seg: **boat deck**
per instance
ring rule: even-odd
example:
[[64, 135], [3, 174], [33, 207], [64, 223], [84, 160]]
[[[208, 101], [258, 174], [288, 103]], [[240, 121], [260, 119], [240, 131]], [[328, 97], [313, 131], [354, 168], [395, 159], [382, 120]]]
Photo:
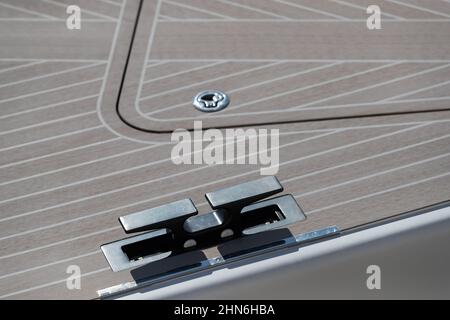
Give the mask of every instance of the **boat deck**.
[[[280, 167], [277, 176], [287, 193], [293, 194], [307, 215], [307, 220], [292, 227], [294, 232], [305, 232], [333, 225], [346, 229], [379, 220], [450, 199], [450, 2], [442, 0], [377, 1], [383, 12], [381, 30], [368, 30], [366, 7], [375, 1], [280, 0], [0, 0], [0, 297], [4, 299], [95, 299], [97, 290], [132, 280], [129, 272], [112, 273], [99, 248], [101, 244], [126, 237], [116, 218], [124, 215], [184, 198], [192, 198], [202, 213], [209, 210], [204, 193], [260, 177], [260, 167], [255, 165], [174, 165], [171, 160], [170, 132], [178, 128], [192, 128], [195, 120], [202, 120], [205, 128], [223, 128], [247, 126], [280, 130]], [[213, 88], [230, 94], [231, 106], [217, 114], [201, 114], [190, 105], [196, 92]], [[77, 3], [82, 9], [81, 30], [67, 30], [66, 25], [66, 6]], [[77, 264], [82, 270], [81, 290], [67, 290], [67, 268]], [[210, 250], [205, 253], [212, 257], [216, 251]]]

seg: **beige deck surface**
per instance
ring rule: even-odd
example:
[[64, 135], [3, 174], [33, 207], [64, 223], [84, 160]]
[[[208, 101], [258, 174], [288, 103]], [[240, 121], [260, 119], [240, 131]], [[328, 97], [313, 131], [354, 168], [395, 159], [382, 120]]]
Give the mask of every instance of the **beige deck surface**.
[[[277, 175], [288, 193], [293, 194], [308, 216], [307, 220], [292, 227], [295, 233], [332, 225], [345, 229], [450, 199], [450, 2], [441, 0], [364, 1], [292, 0], [145, 0], [141, 3], [137, 0], [0, 0], [0, 297], [11, 299], [44, 298], [95, 298], [97, 290], [131, 280], [129, 272], [112, 273], [99, 249], [100, 244], [126, 237], [117, 222], [119, 216], [191, 196], [202, 212], [208, 211], [203, 193], [259, 177], [259, 167], [246, 165], [220, 166], [175, 166], [171, 161], [170, 132], [177, 128], [192, 128], [193, 120], [203, 120], [206, 127], [226, 127], [242, 125], [280, 129], [280, 169]], [[232, 103], [225, 111], [207, 116], [192, 108], [190, 101], [197, 92], [211, 87], [230, 93]], [[378, 3], [384, 12], [383, 30], [367, 31], [365, 7]], [[82, 29], [69, 31], [65, 28], [66, 4], [78, 4], [82, 9]], [[66, 285], [66, 267], [79, 264], [83, 273], [81, 290], [67, 290]]]

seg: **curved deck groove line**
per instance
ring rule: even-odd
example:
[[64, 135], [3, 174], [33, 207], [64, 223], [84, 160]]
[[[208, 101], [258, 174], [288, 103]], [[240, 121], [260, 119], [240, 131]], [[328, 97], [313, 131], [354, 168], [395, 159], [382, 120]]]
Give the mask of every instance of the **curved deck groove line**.
[[[266, 126], [276, 124], [288, 124], [299, 122], [322, 120], [333, 120], [347, 118], [355, 118], [379, 115], [399, 115], [415, 112], [420, 113], [430, 111], [450, 110], [449, 106], [441, 103], [436, 103], [432, 105], [418, 102], [410, 107], [396, 104], [380, 106], [375, 103], [391, 98], [381, 96], [374, 100], [369, 102], [354, 103], [352, 108], [342, 108], [340, 104], [323, 106], [318, 103], [317, 110], [315, 101], [300, 105], [301, 107], [288, 106], [287, 108], [275, 105], [270, 108], [278, 108], [278, 111], [260, 110], [255, 110], [258, 102], [273, 101], [288, 98], [292, 95], [297, 95], [302, 91], [309, 92], [318, 88], [327, 88], [332, 84], [336, 83], [336, 88], [342, 83], [349, 81], [352, 77], [375, 76], [378, 70], [386, 68], [418, 63], [417, 59], [391, 59], [389, 63], [384, 59], [361, 59], [358, 64], [365, 62], [372, 63], [378, 61], [387, 65], [374, 66], [366, 71], [362, 71], [347, 75], [337, 75], [326, 81], [319, 81], [303, 88], [299, 88], [266, 96], [256, 99], [253, 106], [252, 101], [240, 103], [232, 98], [232, 103], [231, 107], [213, 116], [196, 113], [194, 109], [189, 106], [191, 97], [194, 93], [191, 88], [207, 87], [209, 82], [219, 84], [240, 75], [264, 70], [264, 66], [251, 68], [234, 73], [229, 71], [222, 76], [215, 76], [208, 78], [208, 72], [197, 75], [203, 69], [198, 67], [191, 68], [195, 78], [201, 80], [187, 85], [170, 87], [170, 74], [163, 77], [147, 77], [141, 65], [147, 65], [148, 61], [163, 62], [178, 61], [171, 57], [170, 51], [165, 50], [170, 54], [162, 59], [152, 59], [160, 50], [160, 35], [162, 31], [166, 38], [171, 36], [173, 32], [180, 30], [175, 26], [167, 26], [157, 23], [161, 8], [167, 1], [163, 0], [154, 4], [142, 0], [140, 12], [152, 13], [152, 19], [140, 19], [140, 14], [138, 14], [131, 44], [124, 70], [123, 80], [116, 108], [119, 118], [133, 129], [148, 133], [148, 135], [141, 135], [137, 133], [132, 133], [132, 138], [145, 143], [161, 141], [176, 128], [184, 128], [192, 131], [192, 120], [202, 120], [204, 129], [213, 128], [223, 129], [237, 127]], [[414, 77], [420, 78], [429, 73], [438, 72], [444, 68], [441, 78], [450, 76], [444, 64], [430, 67], [425, 70], [411, 68], [411, 72], [397, 79], [379, 80], [374, 84], [362, 88], [358, 87], [336, 94], [336, 97], [352, 96], [364, 91], [371, 91], [395, 81], [404, 82]], [[258, 83], [248, 82], [228, 91], [243, 97], [247, 91], [252, 92], [258, 87]], [[142, 92], [144, 84], [159, 85], [162, 80], [169, 89], [148, 94]], [[221, 62], [234, 61], [220, 57], [213, 58], [209, 57], [202, 62], [211, 63], [219, 68]], [[179, 97], [185, 97], [185, 102], [171, 104], [165, 101], [175, 101], [176, 92]], [[273, 57], [269, 67], [278, 62], [282, 66], [283, 59]], [[278, 77], [280, 82], [289, 80], [289, 72]], [[254, 111], [237, 111], [240, 107], [250, 105]], [[340, 1], [336, 1], [337, 5], [362, 9]], [[172, 74], [182, 77], [189, 76], [181, 70]], [[267, 87], [271, 81], [262, 81], [259, 85], [263, 88]], [[288, 6], [294, 5], [287, 1], [273, 1]], [[422, 63], [433, 63], [436, 59], [422, 59]], [[128, 84], [137, 77], [142, 79], [136, 84]], [[225, 32], [224, 37], [228, 36], [222, 27], [220, 22], [218, 32]], [[333, 59], [334, 63], [345, 63], [343, 59]], [[218, 1], [218, 2], [236, 5], [233, 1]], [[301, 76], [303, 71], [292, 72]], [[317, 61], [330, 62], [329, 58]], [[248, 61], [260, 62], [249, 57]], [[145, 110], [141, 104], [146, 101]], [[398, 21], [404, 21], [398, 17], [394, 15]], [[198, 32], [195, 25], [191, 28]], [[180, 26], [184, 19], [179, 19]], [[185, 30], [192, 30], [189, 25]], [[169, 45], [170, 50], [177, 50]], [[307, 7], [299, 3], [299, 7]], [[238, 19], [232, 23], [240, 23]], [[218, 25], [213, 20], [212, 25]], [[276, 76], [272, 81], [277, 82]], [[178, 44], [182, 48], [184, 43]], [[207, 40], [202, 42], [207, 45]], [[172, 81], [175, 86], [177, 81]], [[395, 74], [395, 70], [390, 71]]]

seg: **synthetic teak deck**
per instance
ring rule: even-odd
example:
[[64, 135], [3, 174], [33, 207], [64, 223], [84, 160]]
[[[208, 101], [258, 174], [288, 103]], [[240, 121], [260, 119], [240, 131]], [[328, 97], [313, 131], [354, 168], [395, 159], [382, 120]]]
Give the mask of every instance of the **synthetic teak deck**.
[[[131, 280], [129, 272], [112, 273], [99, 248], [101, 244], [126, 237], [116, 218], [183, 198], [192, 198], [202, 213], [208, 209], [204, 193], [260, 177], [260, 165], [174, 165], [171, 158], [170, 132], [178, 128], [193, 128], [193, 120], [202, 120], [205, 128], [245, 126], [280, 130], [280, 167], [277, 176], [287, 192], [293, 194], [307, 216], [307, 220], [291, 227], [296, 233], [334, 225], [342, 230], [450, 199], [450, 2], [441, 0], [377, 1], [383, 12], [381, 30], [368, 30], [366, 7], [374, 1], [280, 0], [0, 0], [0, 297], [12, 299], [41, 298], [95, 298], [97, 290]], [[219, 113], [203, 114], [192, 107], [191, 101], [196, 92], [219, 88], [230, 95], [231, 105]], [[77, 3], [82, 9], [82, 30], [67, 30], [66, 25], [66, 6]], [[67, 268], [77, 264], [82, 271], [81, 290], [67, 290]]]

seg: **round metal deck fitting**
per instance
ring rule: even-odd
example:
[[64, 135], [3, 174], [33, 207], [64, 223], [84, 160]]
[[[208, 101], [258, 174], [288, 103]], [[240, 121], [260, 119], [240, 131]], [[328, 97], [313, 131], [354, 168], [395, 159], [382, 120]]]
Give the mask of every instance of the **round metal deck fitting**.
[[204, 112], [216, 112], [222, 110], [228, 106], [230, 101], [228, 95], [218, 90], [209, 90], [198, 93], [194, 98], [193, 101], [193, 106], [198, 110]]

